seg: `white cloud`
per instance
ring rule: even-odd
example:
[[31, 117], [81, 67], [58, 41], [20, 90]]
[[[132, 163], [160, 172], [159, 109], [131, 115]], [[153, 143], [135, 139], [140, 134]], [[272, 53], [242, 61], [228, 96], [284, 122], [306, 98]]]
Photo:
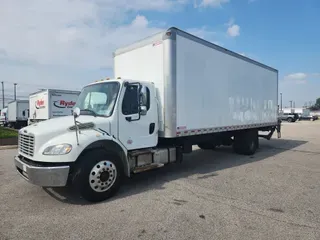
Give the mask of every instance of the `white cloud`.
[[229, 36], [234, 37], [239, 36], [240, 34], [240, 26], [235, 24], [233, 25], [229, 27], [228, 26], [227, 32]]
[[[113, 63], [112, 52], [117, 48], [163, 30], [169, 26], [165, 22], [151, 22], [145, 16], [137, 14], [142, 11], [178, 11], [191, 0], [129, 0], [27, 0], [1, 0], [0, 17], [0, 78], [5, 80], [8, 91], [12, 93], [12, 82], [18, 82], [18, 95], [26, 96], [30, 93], [44, 87], [57, 88], [79, 88], [87, 83], [103, 77], [112, 76], [112, 69]], [[211, 41], [215, 40], [214, 32], [207, 27], [188, 29], [198, 36]]]
[[41, 64], [64, 65], [89, 68], [110, 67], [111, 61], [112, 53], [117, 47], [150, 35], [162, 29], [153, 26], [144, 16], [138, 15], [134, 18], [134, 13], [139, 10], [167, 11], [185, 3], [185, 0], [176, 1], [166, 0], [151, 1], [145, 0], [130, 0], [132, 1], [120, 0], [115, 1], [107, 0], [103, 1], [97, 0], [90, 1], [86, 0], [71, 1], [59, 0], [50, 1], [46, 0], [32, 0], [28, 1], [20, 0], [2, 0], [0, 11], [0, 58], [15, 61]]
[[298, 73], [293, 73], [285, 76], [284, 79], [286, 81], [291, 81], [289, 82], [299, 84], [303, 83], [306, 83], [307, 81], [308, 74], [304, 73], [300, 73], [302, 72]]
[[[215, 7], [213, 8], [221, 7], [223, 3], [224, 4], [229, 2], [229, 0], [202, 0], [199, 5], [201, 7]], [[196, 0], [194, 6], [197, 7], [198, 7], [197, 1]]]
[[240, 35], [240, 26], [234, 23], [234, 19], [232, 18], [231, 18], [228, 23], [224, 24], [228, 26], [227, 33], [230, 37], [235, 37]]

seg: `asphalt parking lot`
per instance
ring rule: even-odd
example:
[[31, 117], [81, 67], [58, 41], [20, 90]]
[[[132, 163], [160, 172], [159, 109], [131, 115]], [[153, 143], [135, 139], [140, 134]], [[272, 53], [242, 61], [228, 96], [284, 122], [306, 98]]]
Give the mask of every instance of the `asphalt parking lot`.
[[146, 239], [279, 239], [320, 239], [320, 120], [313, 122], [283, 123], [282, 139], [260, 140], [260, 150], [253, 157], [241, 156], [232, 153], [231, 148], [220, 148], [214, 151], [195, 150], [192, 154], [186, 156], [184, 162], [154, 171], [137, 175], [127, 181], [115, 198], [96, 204], [89, 204], [62, 189], [58, 190], [46, 189], [31, 185], [16, 174], [13, 164], [13, 157], [17, 150], [0, 150], [0, 239]]

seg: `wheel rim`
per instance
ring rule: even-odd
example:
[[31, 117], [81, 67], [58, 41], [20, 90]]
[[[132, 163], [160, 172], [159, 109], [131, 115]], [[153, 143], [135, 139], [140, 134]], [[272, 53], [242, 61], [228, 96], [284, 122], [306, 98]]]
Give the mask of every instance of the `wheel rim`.
[[104, 192], [111, 188], [113, 185], [117, 177], [117, 171], [116, 166], [111, 162], [106, 160], [98, 162], [92, 169], [91, 169], [89, 177], [89, 182], [90, 186], [94, 191], [99, 192]]

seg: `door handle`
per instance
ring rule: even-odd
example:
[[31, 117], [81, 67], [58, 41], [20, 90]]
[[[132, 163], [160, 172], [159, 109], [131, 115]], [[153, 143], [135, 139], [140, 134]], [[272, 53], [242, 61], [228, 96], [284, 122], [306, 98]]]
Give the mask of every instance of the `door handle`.
[[153, 133], [155, 129], [155, 123], [151, 123], [149, 126], [149, 134], [153, 134]]

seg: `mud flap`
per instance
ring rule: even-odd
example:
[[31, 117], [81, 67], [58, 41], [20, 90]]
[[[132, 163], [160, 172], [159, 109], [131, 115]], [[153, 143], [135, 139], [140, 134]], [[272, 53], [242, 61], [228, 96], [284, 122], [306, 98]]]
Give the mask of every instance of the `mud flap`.
[[277, 134], [278, 138], [281, 138], [281, 121], [282, 120], [278, 119], [278, 124], [276, 128], [277, 130]]

